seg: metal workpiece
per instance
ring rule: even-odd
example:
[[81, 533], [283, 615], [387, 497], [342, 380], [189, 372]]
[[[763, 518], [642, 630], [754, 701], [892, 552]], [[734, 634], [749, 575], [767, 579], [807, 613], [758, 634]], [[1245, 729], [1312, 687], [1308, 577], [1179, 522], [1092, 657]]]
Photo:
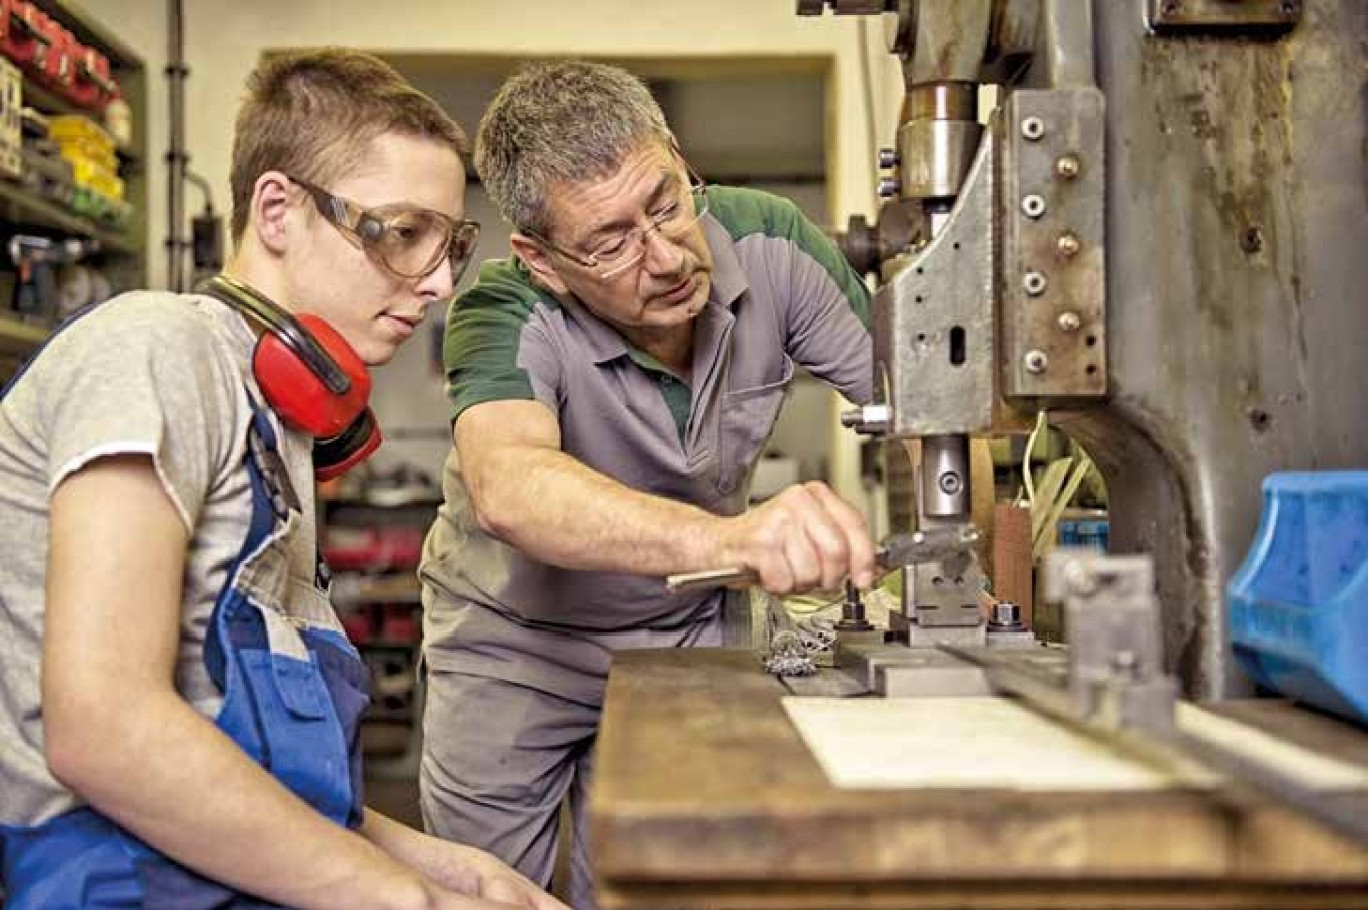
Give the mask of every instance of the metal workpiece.
[[927, 517], [968, 519], [970, 507], [969, 439], [963, 435], [943, 435], [922, 438], [921, 495], [919, 500], [922, 515]]
[[1001, 185], [1004, 208], [1002, 223], [1001, 378], [1004, 396], [1032, 400], [1101, 398], [1107, 393], [1105, 188], [1104, 147], [1105, 106], [1101, 92], [1093, 87], [1057, 90], [1019, 90], [1009, 93], [998, 128], [1002, 140]]
[[918, 563], [905, 570], [903, 592], [903, 615], [921, 629], [948, 627], [977, 629], [975, 640], [982, 642], [984, 624], [979, 597], [984, 588], [984, 576], [976, 554], [971, 550], [961, 555], [943, 560]]
[[1228, 0], [1147, 0], [1147, 20], [1151, 28], [1161, 33], [1193, 31], [1212, 31], [1231, 34], [1250, 33], [1265, 34], [1287, 30], [1296, 26], [1302, 15], [1302, 0], [1243, 0], [1234, 4]]
[[985, 138], [956, 202], [932, 240], [915, 255], [897, 256], [884, 264], [882, 287], [875, 293], [873, 310], [876, 392], [890, 408], [889, 434], [899, 437], [918, 437], [987, 431], [993, 423], [995, 399], [993, 330], [994, 326], [994, 142]]
[[1070, 691], [1078, 717], [1108, 726], [1164, 731], [1172, 729], [1178, 689], [1177, 680], [1165, 671], [1160, 611], [1156, 594], [1153, 559], [1146, 555], [1111, 556], [1093, 550], [1061, 548], [1047, 554], [1044, 567], [1045, 599], [1062, 604], [1069, 643]]

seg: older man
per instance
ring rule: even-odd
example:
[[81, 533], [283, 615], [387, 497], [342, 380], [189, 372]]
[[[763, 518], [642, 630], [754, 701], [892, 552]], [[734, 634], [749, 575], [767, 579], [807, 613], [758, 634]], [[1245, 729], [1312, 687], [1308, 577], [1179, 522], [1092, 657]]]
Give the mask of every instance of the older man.
[[[456, 447], [445, 476], [446, 503], [425, 548], [426, 661], [430, 671], [421, 784], [428, 830], [487, 848], [535, 880], [549, 882], [557, 847], [557, 808], [568, 791], [576, 811], [582, 808], [608, 664], [615, 649], [722, 645], [722, 590], [667, 594], [662, 576], [729, 564], [750, 566], [773, 593], [836, 586], [846, 576], [867, 587], [874, 572], [873, 547], [861, 516], [819, 482], [797, 486], [747, 512], [748, 482], [798, 363], [858, 403], [872, 395], [867, 291], [833, 246], [792, 204], [761, 192], [704, 185], [679, 151], [658, 107], [640, 81], [620, 69], [575, 61], [528, 67], [504, 85], [480, 124], [475, 161], [491, 198], [514, 227], [512, 259], [485, 263], [476, 285], [451, 310], [445, 350]], [[582, 835], [572, 851], [571, 902], [578, 908], [592, 906]]]

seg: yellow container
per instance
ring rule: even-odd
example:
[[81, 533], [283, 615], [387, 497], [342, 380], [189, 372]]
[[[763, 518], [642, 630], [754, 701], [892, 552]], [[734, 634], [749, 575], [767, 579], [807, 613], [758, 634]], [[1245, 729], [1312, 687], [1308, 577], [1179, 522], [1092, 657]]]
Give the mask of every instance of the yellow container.
[[68, 139], [87, 144], [94, 149], [103, 149], [112, 154], [115, 147], [112, 137], [97, 123], [89, 117], [78, 115], [61, 115], [50, 118], [50, 136], [61, 143]]

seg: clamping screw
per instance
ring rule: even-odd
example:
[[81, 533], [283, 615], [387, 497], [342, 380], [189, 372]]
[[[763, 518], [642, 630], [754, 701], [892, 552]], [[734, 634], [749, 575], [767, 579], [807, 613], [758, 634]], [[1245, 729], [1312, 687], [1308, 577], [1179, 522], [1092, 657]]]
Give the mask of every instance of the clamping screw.
[[938, 486], [943, 493], [951, 496], [956, 495], [962, 490], [962, 482], [960, 476], [951, 470], [940, 475], [938, 479]]
[[1037, 194], [1031, 194], [1023, 198], [1021, 205], [1022, 212], [1029, 218], [1034, 219], [1038, 219], [1045, 213], [1047, 208], [1046, 203], [1043, 197]]
[[1023, 278], [1023, 288], [1028, 295], [1033, 297], [1040, 296], [1046, 289], [1048, 285], [1048, 280], [1042, 271], [1032, 270], [1026, 273]]
[[1030, 350], [1024, 357], [1024, 365], [1027, 372], [1036, 375], [1044, 373], [1047, 369], [1048, 365], [1048, 357], [1043, 351], [1037, 350]]
[[1045, 125], [1042, 119], [1036, 116], [1031, 116], [1024, 119], [1021, 124], [1021, 130], [1023, 137], [1029, 141], [1037, 141], [1045, 134]]

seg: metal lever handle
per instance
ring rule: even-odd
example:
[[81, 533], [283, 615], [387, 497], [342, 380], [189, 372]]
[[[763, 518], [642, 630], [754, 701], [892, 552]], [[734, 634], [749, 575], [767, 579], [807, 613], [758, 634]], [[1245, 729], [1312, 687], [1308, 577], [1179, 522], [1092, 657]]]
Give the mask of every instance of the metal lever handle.
[[[971, 548], [980, 539], [977, 530], [971, 527], [957, 528], [932, 528], [907, 534], [894, 534], [876, 549], [876, 560], [881, 567], [890, 571], [901, 566], [950, 558]], [[701, 587], [744, 587], [756, 584], [759, 580], [758, 573], [749, 567], [734, 566], [670, 575], [664, 580], [670, 594]]]
[[670, 575], [665, 580], [667, 590], [671, 593], [678, 593], [685, 590], [702, 587], [746, 587], [756, 584], [759, 578], [755, 570], [743, 567], [730, 567], [713, 569]]

